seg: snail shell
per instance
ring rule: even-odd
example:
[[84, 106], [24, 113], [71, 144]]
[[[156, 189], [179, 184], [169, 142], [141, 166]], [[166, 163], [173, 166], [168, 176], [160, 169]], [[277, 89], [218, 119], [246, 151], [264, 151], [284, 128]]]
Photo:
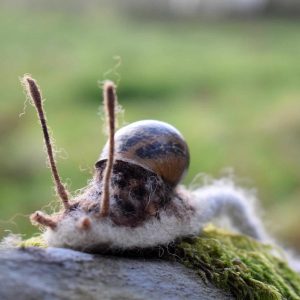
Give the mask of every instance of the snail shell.
[[[165, 182], [174, 187], [178, 184], [185, 174], [189, 165], [189, 150], [187, 144], [179, 131], [174, 127], [164, 122], [152, 120], [145, 120], [132, 123], [118, 130], [115, 134], [115, 160], [123, 161], [140, 166], [160, 176]], [[104, 161], [108, 159], [108, 144], [106, 144], [101, 154], [99, 159], [96, 163], [96, 168], [100, 167]]]

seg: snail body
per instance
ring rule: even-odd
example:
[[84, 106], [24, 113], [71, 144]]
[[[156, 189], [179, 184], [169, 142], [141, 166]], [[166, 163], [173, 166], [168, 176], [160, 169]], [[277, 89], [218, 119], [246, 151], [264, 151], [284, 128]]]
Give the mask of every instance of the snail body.
[[38, 225], [44, 227], [44, 237], [49, 246], [73, 248], [78, 250], [98, 252], [104, 250], [110, 250], [154, 247], [160, 245], [166, 245], [182, 237], [197, 235], [201, 232], [203, 225], [224, 212], [228, 213], [234, 224], [240, 228], [242, 232], [259, 239], [263, 236], [259, 221], [251, 211], [245, 194], [230, 183], [217, 182], [205, 187], [200, 188], [195, 191], [190, 191], [179, 184], [188, 169], [189, 163], [189, 149], [181, 133], [173, 126], [160, 121], [146, 120], [135, 122], [124, 127], [115, 132], [115, 118], [114, 113], [116, 104], [115, 85], [111, 82], [105, 82], [104, 87], [104, 99], [109, 131], [108, 141], [95, 165], [95, 171], [94, 176], [89, 185], [77, 196], [69, 200], [69, 195], [58, 174], [43, 108], [41, 93], [34, 79], [26, 74], [23, 79], [23, 83], [29, 96], [36, 108], [42, 128], [53, 179], [58, 194], [63, 204], [62, 210], [50, 216], [38, 211], [31, 215], [31, 220], [34, 225]]

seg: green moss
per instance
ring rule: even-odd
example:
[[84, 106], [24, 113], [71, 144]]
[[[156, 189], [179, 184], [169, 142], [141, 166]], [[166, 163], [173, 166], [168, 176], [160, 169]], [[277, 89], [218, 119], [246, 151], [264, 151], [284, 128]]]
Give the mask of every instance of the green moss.
[[21, 241], [19, 245], [17, 246], [22, 247], [35, 247], [46, 248], [47, 246], [47, 244], [42, 237], [43, 236], [35, 236], [37, 237], [33, 237], [26, 240]]
[[180, 258], [179, 260], [187, 266], [196, 270], [200, 277], [207, 281], [211, 281], [217, 286], [230, 292], [239, 299], [300, 299], [300, 276], [289, 268], [286, 262], [279, 258], [278, 250], [271, 246], [262, 244], [248, 237], [230, 233], [208, 225], [200, 237], [183, 241], [176, 246], [177, 251]]
[[[286, 262], [279, 258], [281, 255], [280, 250], [268, 245], [262, 244], [246, 236], [231, 233], [211, 226], [207, 226], [199, 237], [191, 239], [186, 239], [175, 245], [175, 256], [178, 261], [190, 268], [194, 269], [197, 273], [204, 281], [213, 283], [218, 287], [231, 292], [238, 299], [296, 299], [300, 300], [300, 276], [289, 268]], [[19, 245], [23, 247], [35, 246], [38, 247], [47, 247], [46, 243], [41, 236], [37, 236], [24, 241]], [[170, 255], [165, 257], [170, 260]]]

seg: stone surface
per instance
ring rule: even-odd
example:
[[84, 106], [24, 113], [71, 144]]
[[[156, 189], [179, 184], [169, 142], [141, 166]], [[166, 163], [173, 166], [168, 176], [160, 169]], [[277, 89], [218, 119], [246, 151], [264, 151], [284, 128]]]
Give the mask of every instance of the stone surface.
[[66, 249], [52, 248], [45, 249], [35, 248], [28, 248], [24, 249], [5, 249], [0, 251], [0, 300], [13, 299], [27, 300], [44, 299], [79, 299], [83, 300], [88, 299], [175, 299], [233, 299], [231, 296], [209, 284], [205, 284], [195, 273], [178, 263], [155, 259], [136, 259], [108, 256], [93, 255]]

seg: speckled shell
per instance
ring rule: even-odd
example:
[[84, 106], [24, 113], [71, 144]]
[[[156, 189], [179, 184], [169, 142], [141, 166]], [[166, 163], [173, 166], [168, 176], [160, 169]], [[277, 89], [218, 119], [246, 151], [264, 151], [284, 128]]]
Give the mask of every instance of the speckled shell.
[[[115, 134], [115, 160], [119, 160], [124, 161], [138, 165], [155, 173], [172, 186], [175, 186], [181, 180], [189, 166], [189, 149], [181, 133], [174, 127], [164, 122], [152, 120], [143, 120], [128, 125], [118, 130]], [[108, 156], [108, 144], [106, 144], [96, 165], [96, 168], [100, 166], [102, 162], [106, 160]]]

